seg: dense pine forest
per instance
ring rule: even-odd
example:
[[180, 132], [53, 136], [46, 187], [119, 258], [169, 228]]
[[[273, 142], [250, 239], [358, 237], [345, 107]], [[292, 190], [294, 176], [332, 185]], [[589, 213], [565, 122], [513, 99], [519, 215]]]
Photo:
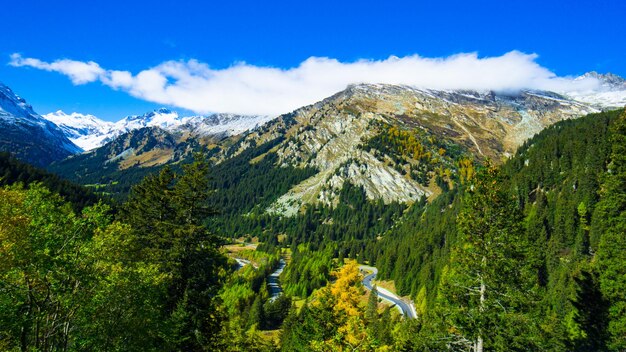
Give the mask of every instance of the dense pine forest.
[[[313, 173], [309, 168], [275, 167], [277, 156], [271, 152], [277, 141], [251, 148], [219, 164], [211, 165], [205, 153], [176, 166], [159, 168], [132, 187], [129, 193], [112, 199], [1, 155], [0, 163], [0, 350], [15, 351], [433, 351], [445, 350], [473, 351], [626, 351], [626, 113], [621, 109], [558, 122], [526, 142], [511, 158], [502, 163], [471, 156], [452, 145], [421, 144], [409, 132], [392, 129], [366, 142], [400, 150], [419, 163], [405, 173], [410, 177], [426, 181], [431, 177], [442, 191], [436, 198], [407, 204], [369, 201], [364, 188], [347, 183], [342, 189], [336, 206], [309, 205], [292, 218], [265, 211], [278, 197]], [[362, 286], [358, 264], [376, 265], [381, 285], [392, 285], [398, 294], [414, 300], [418, 319], [405, 319]], [[273, 300], [266, 281], [282, 259], [288, 262], [280, 277], [284, 294]], [[241, 267], [233, 257], [252, 263]]]

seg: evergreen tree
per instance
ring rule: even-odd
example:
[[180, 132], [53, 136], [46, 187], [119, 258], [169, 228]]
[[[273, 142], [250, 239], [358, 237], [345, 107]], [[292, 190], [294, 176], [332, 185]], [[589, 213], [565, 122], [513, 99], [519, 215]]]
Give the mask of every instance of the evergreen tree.
[[460, 344], [477, 352], [481, 352], [485, 349], [529, 349], [532, 341], [524, 341], [528, 336], [528, 331], [520, 332], [531, 324], [523, 314], [532, 293], [532, 286], [524, 269], [525, 263], [525, 244], [522, 236], [521, 217], [514, 200], [510, 198], [503, 188], [502, 178], [497, 168], [489, 164], [486, 168], [470, 181], [470, 188], [458, 221], [459, 238], [454, 245], [449, 271], [444, 276], [444, 285], [440, 288], [450, 331], [457, 337], [454, 343]]
[[368, 301], [366, 308], [365, 315], [365, 319], [368, 325], [374, 325], [378, 320], [378, 291], [376, 286], [373, 287], [369, 294]]
[[607, 340], [607, 327], [609, 319], [608, 314], [608, 305], [599, 288], [596, 275], [588, 271], [583, 271], [580, 276], [575, 278], [577, 288], [576, 297], [572, 302], [575, 308], [574, 315], [574, 319], [580, 332], [573, 340], [572, 349], [576, 351], [605, 351]]
[[263, 304], [259, 295], [257, 295], [250, 309], [248, 323], [251, 326], [255, 326], [260, 329], [263, 328], [263, 324], [265, 320], [265, 316]]
[[167, 296], [163, 297], [169, 330], [164, 336], [170, 348], [178, 350], [204, 350], [216, 344], [224, 317], [219, 305], [218, 291], [222, 283], [221, 270], [226, 266], [226, 260], [218, 249], [220, 241], [208, 232], [204, 224], [206, 217], [214, 212], [208, 205], [208, 199], [210, 195], [207, 163], [198, 155], [192, 164], [183, 166], [184, 173], [179, 176], [166, 166], [158, 175], [149, 176], [141, 183], [133, 188], [128, 202], [124, 204], [121, 219], [129, 223], [134, 230], [136, 241], [141, 244], [139, 255], [146, 260], [159, 264], [164, 274], [171, 278]]
[[597, 265], [601, 290], [602, 294], [609, 304], [609, 332], [611, 336], [609, 346], [616, 350], [626, 350], [626, 264], [626, 212], [626, 113], [623, 113], [613, 126], [611, 138], [612, 149], [611, 162], [608, 167], [608, 171], [603, 181], [601, 192], [601, 199], [594, 214], [595, 232], [600, 239], [597, 251]]

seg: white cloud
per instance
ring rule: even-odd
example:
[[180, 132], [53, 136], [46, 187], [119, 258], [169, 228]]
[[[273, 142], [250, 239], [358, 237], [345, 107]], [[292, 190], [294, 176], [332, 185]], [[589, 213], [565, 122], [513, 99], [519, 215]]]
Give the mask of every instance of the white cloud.
[[390, 57], [384, 60], [362, 60], [346, 63], [328, 58], [311, 57], [296, 67], [287, 69], [263, 67], [240, 63], [224, 69], [213, 69], [208, 65], [197, 60], [179, 61], [168, 61], [135, 74], [127, 71], [105, 70], [94, 62], [84, 62], [65, 59], [48, 63], [34, 58], [24, 58], [19, 54], [12, 54], [10, 64], [17, 67], [26, 66], [62, 73], [68, 76], [74, 84], [82, 84], [98, 81], [114, 89], [122, 90], [135, 97], [157, 103], [171, 105], [201, 113], [224, 112], [277, 115], [320, 100], [337, 92], [354, 83], [377, 83], [400, 84], [433, 89], [462, 89], [508, 91], [517, 91], [521, 89], [540, 89], [560, 92], [588, 90], [597, 87], [599, 82], [593, 79], [577, 80], [567, 77], [559, 77], [536, 62], [537, 55], [512, 51], [501, 56], [480, 58], [476, 53], [465, 53], [442, 58], [425, 58], [417, 55], [402, 57]]
[[20, 54], [15, 53], [11, 55], [11, 60], [9, 64], [16, 67], [28, 66], [48, 71], [61, 73], [68, 76], [74, 84], [78, 85], [93, 82], [99, 79], [105, 72], [98, 64], [92, 61], [87, 62], [83, 62], [65, 59], [55, 61], [52, 63], [47, 63], [38, 59], [30, 58], [22, 58]]

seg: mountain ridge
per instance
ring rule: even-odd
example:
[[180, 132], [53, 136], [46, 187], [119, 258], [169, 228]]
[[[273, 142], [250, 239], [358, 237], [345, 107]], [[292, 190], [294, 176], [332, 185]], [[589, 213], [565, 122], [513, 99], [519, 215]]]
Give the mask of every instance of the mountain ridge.
[[[363, 187], [369, 199], [383, 199], [386, 203], [394, 201], [411, 202], [438, 194], [439, 190], [433, 181], [437, 178], [450, 179], [450, 174], [458, 172], [457, 163], [463, 158], [490, 158], [498, 161], [514, 152], [525, 140], [552, 123], [565, 119], [578, 117], [598, 110], [555, 93], [531, 91], [524, 91], [516, 96], [489, 92], [449, 91], [427, 90], [398, 85], [361, 84], [354, 85], [322, 101], [294, 111], [245, 134], [227, 153], [234, 156], [246, 149], [266, 142], [282, 135], [287, 140], [273, 150], [279, 157], [278, 166], [311, 167], [318, 169], [318, 174], [296, 186], [277, 201], [270, 211], [294, 215], [304, 204], [320, 202], [334, 203], [345, 181]], [[398, 138], [411, 142], [415, 150], [408, 154], [404, 145], [390, 151], [379, 139], [382, 134], [388, 141]], [[396, 128], [392, 137], [387, 136], [390, 126]]]
[[53, 123], [38, 115], [28, 103], [4, 84], [0, 83], [0, 150], [12, 153], [16, 157], [38, 166], [46, 166], [52, 162], [82, 151], [82, 149], [66, 138], [64, 132]]
[[[226, 160], [234, 158], [250, 148], [254, 149], [280, 139], [269, 151], [262, 153], [249, 162], [255, 163], [272, 153], [276, 168], [290, 167], [318, 170], [315, 174], [295, 185], [268, 208], [268, 212], [294, 216], [304, 205], [316, 203], [335, 205], [345, 183], [349, 183], [363, 188], [369, 200], [382, 199], [385, 203], [394, 202], [412, 203], [423, 198], [431, 199], [440, 193], [460, 171], [460, 162], [490, 158], [498, 162], [512, 155], [524, 141], [553, 123], [599, 111], [595, 108], [557, 93], [541, 91], [522, 91], [516, 94], [506, 93], [466, 91], [440, 91], [397, 85], [369, 84], [356, 84], [321, 101], [280, 116], [243, 133], [229, 136], [214, 135], [211, 139], [200, 140], [188, 128], [162, 130], [179, 141], [175, 148], [156, 148], [153, 152], [146, 149], [149, 143], [118, 150], [98, 153], [101, 163], [115, 162], [118, 167], [114, 172], [124, 172], [137, 166], [152, 167], [179, 162], [195, 148], [209, 148], [208, 156], [216, 167]], [[95, 166], [94, 160], [88, 161], [93, 152], [79, 158], [70, 158], [53, 169], [78, 182], [77, 175], [63, 174], [63, 165], [75, 170], [80, 162]], [[94, 167], [94, 176], [100, 171]]]
[[180, 116], [177, 112], [164, 108], [159, 108], [141, 115], [129, 115], [116, 122], [104, 121], [93, 115], [76, 113], [67, 114], [61, 110], [42, 116], [48, 120], [56, 124], [63, 130], [67, 137], [86, 151], [100, 147], [113, 140], [124, 133], [147, 127], [156, 127], [173, 132], [188, 133], [194, 137], [201, 138], [213, 135], [221, 135], [228, 136], [241, 133], [271, 119], [271, 117], [259, 115], [252, 116], [244, 115], [217, 113], [205, 116]]

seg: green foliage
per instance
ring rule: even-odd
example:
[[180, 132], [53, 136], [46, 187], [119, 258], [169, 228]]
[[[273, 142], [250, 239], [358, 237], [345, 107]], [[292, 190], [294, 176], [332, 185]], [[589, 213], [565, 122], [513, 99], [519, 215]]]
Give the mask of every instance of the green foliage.
[[[338, 351], [342, 350], [363, 351], [374, 351], [380, 344], [370, 336], [366, 327], [365, 310], [359, 303], [362, 292], [361, 278], [356, 262], [349, 261], [335, 273], [336, 280], [318, 291], [315, 295], [313, 301], [302, 308], [300, 314], [293, 313], [286, 319], [281, 338], [281, 346], [283, 350], [292, 351]], [[377, 323], [377, 319], [369, 322], [373, 324]]]
[[107, 206], [99, 204], [83, 209], [82, 214], [76, 216], [71, 205], [35, 182], [28, 191], [16, 187], [0, 189], [3, 201], [0, 206], [0, 345], [7, 349], [36, 350], [105, 350], [109, 351], [208, 350], [220, 346], [224, 315], [218, 296], [226, 262], [218, 250], [219, 241], [208, 233], [203, 225], [205, 217], [213, 213], [207, 202], [208, 192], [207, 164], [200, 159], [184, 167], [182, 176], [168, 170], [147, 179], [137, 187], [119, 215], [120, 222], [112, 222]]
[[80, 212], [85, 206], [89, 206], [97, 203], [99, 198], [92, 192], [87, 189], [64, 180], [58, 176], [14, 159], [7, 153], [0, 153], [0, 186], [9, 185], [17, 183], [27, 186], [35, 182], [40, 182], [47, 188], [52, 191], [59, 194], [73, 205], [76, 212]]
[[600, 238], [597, 250], [597, 266], [599, 274], [600, 288], [603, 296], [609, 303], [609, 318], [608, 331], [610, 335], [609, 346], [616, 350], [626, 349], [626, 297], [624, 293], [626, 288], [626, 231], [626, 113], [622, 113], [613, 126], [611, 138], [612, 151], [607, 173], [604, 177], [600, 194], [601, 198], [594, 215], [595, 235]]
[[[623, 350], [626, 346], [625, 256], [626, 250], [626, 120], [620, 111], [597, 114], [556, 124], [529, 140], [498, 170], [489, 166], [481, 171], [461, 148], [420, 131], [374, 125], [379, 134], [364, 143], [379, 151], [376, 157], [426, 185], [433, 177], [444, 193], [428, 204], [425, 199], [408, 206], [369, 201], [363, 188], [346, 183], [335, 206], [310, 205], [294, 217], [282, 218], [265, 211], [280, 195], [315, 172], [311, 169], [277, 167], [278, 157], [272, 150], [281, 139], [246, 149], [240, 154], [212, 167], [200, 159], [170, 168], [136, 169], [135, 179], [120, 179], [119, 188], [128, 188], [138, 176], [157, 171], [134, 188], [115, 221], [93, 195], [7, 158], [0, 158], [1, 182], [30, 184], [29, 190], [14, 186], [0, 190], [0, 349], [149, 351], [164, 350], [274, 350], [264, 330], [281, 328], [281, 348], [290, 351], [331, 350], [437, 350], [484, 347], [493, 350]], [[332, 280], [331, 271], [347, 257], [378, 266], [380, 279], [393, 279], [399, 294], [415, 297], [419, 319], [400, 323], [392, 320], [389, 309], [380, 312], [373, 294], [367, 306], [359, 304], [359, 276], [347, 271]], [[230, 272], [218, 248], [221, 240], [207, 231], [207, 225], [220, 237], [259, 237], [259, 251], [241, 253], [261, 265]], [[270, 302], [265, 281], [288, 246], [292, 257], [280, 279], [286, 294]], [[291, 306], [291, 295], [310, 299], [299, 312]], [[113, 183], [93, 173], [91, 183]], [[33, 181], [43, 182], [52, 192]]]
[[182, 175], [175, 174], [167, 166], [157, 175], [148, 176], [143, 182], [132, 189], [131, 195], [120, 214], [121, 220], [131, 225], [136, 241], [143, 244], [137, 256], [145, 261], [160, 264], [161, 272], [169, 277], [170, 281], [164, 301], [165, 324], [169, 330], [165, 337], [166, 346], [178, 350], [203, 350], [217, 345], [222, 324], [224, 318], [218, 308], [219, 303], [218, 292], [223, 280], [221, 273], [226, 264], [226, 259], [218, 251], [219, 241], [203, 225], [206, 217], [215, 212], [208, 205], [209, 190], [208, 163], [198, 155], [193, 163], [184, 166]]
[[440, 290], [442, 308], [446, 316], [445, 320], [453, 334], [457, 336], [459, 342], [465, 342], [479, 350], [483, 348], [500, 350], [507, 349], [527, 350], [535, 347], [531, 337], [534, 333], [533, 321], [526, 315], [534, 299], [533, 282], [526, 255], [528, 246], [523, 235], [522, 215], [514, 201], [503, 187], [502, 177], [496, 167], [489, 165], [472, 180], [458, 220], [459, 235], [453, 249], [450, 260], [449, 269], [443, 278]]
[[83, 218], [74, 214], [69, 204], [35, 182], [29, 190], [23, 190], [18, 187], [0, 189], [0, 242], [1, 246], [0, 273], [1, 290], [0, 301], [0, 338], [4, 340], [3, 344], [27, 350], [33, 348], [50, 349], [63, 348], [70, 343], [69, 328], [75, 326], [77, 312], [85, 303], [93, 275], [91, 262], [92, 258], [80, 254], [89, 251], [89, 238], [105, 221], [103, 213], [104, 209], [85, 210]]
[[[310, 168], [277, 167], [278, 155], [268, 151], [283, 140], [277, 139], [254, 148], [248, 148], [234, 158], [228, 159], [212, 168], [211, 174], [211, 188], [216, 190], [211, 197], [211, 201], [222, 213], [227, 215], [248, 213], [254, 206], [263, 210], [280, 196], [288, 191], [292, 186], [313, 175], [315, 171]], [[251, 161], [259, 156], [262, 160]]]
[[608, 312], [608, 304], [601, 291], [597, 279], [596, 275], [588, 271], [582, 271], [579, 276], [574, 278], [577, 290], [575, 298], [572, 301], [574, 308], [571, 312], [571, 317], [573, 321], [569, 324], [569, 330], [571, 349], [578, 351], [603, 351], [607, 350], [607, 326], [609, 321]]
[[378, 308], [379, 301], [377, 288], [375, 285], [369, 293], [368, 302], [365, 308], [364, 317], [365, 324], [369, 335], [370, 335], [377, 345], [392, 345], [394, 341], [392, 336], [390, 327], [392, 326], [391, 313], [390, 314], [391, 307], [386, 307], [380, 315]]
[[264, 308], [265, 318], [264, 322], [262, 326], [267, 329], [271, 330], [280, 328], [280, 327], [289, 314], [292, 303], [292, 299], [286, 294], [281, 295], [273, 301], [269, 301], [265, 303]]
[[285, 293], [292, 296], [307, 297], [316, 289], [326, 285], [334, 267], [332, 259], [335, 252], [331, 246], [322, 251], [311, 251], [308, 247], [303, 245], [296, 248], [292, 253], [292, 258], [290, 264], [286, 267], [281, 276], [281, 280]]
[[456, 172], [456, 161], [468, 154], [467, 149], [424, 129], [403, 129], [383, 123], [376, 123], [373, 127], [381, 131], [366, 142], [364, 149], [368, 150], [384, 162], [387, 157], [393, 160], [393, 166], [402, 174], [407, 175], [421, 184], [428, 185], [433, 176], [437, 177], [440, 188], [447, 189], [448, 183]]
[[[625, 286], [619, 282], [622, 259], [616, 259], [625, 251], [615, 243], [625, 243], [621, 237], [604, 236], [610, 223], [607, 219], [621, 219], [619, 202], [622, 192], [619, 185], [610, 189], [605, 179], [615, 172], [606, 173], [612, 149], [625, 145], [624, 141], [617, 142], [619, 127], [613, 127], [622, 111], [590, 115], [576, 120], [564, 121], [548, 128], [524, 144], [514, 157], [502, 166], [502, 176], [497, 185], [509, 199], [516, 199], [517, 208], [521, 210], [524, 217], [521, 240], [529, 245], [525, 253], [528, 284], [533, 283], [535, 295], [529, 296], [531, 304], [517, 322], [520, 327], [533, 327], [533, 340], [528, 342], [543, 349], [562, 350], [568, 348], [584, 349], [584, 346], [602, 346], [607, 327], [596, 320], [587, 318], [590, 310], [597, 314], [602, 311], [602, 299], [608, 299], [608, 291], [600, 291], [602, 271], [610, 273], [605, 287], [613, 287], [615, 302], [619, 302], [617, 288]], [[462, 187], [444, 193], [429, 204], [414, 204], [380, 241], [368, 244], [363, 255], [379, 268], [379, 278], [393, 279], [400, 294], [419, 295], [419, 310], [427, 316], [417, 330], [422, 337], [414, 341], [425, 346], [438, 346], [446, 337], [446, 328], [436, 315], [438, 298], [444, 278], [452, 274], [450, 264], [453, 252], [458, 250], [459, 237], [456, 219], [461, 208], [461, 197], [472, 182], [465, 181]], [[597, 280], [578, 280], [581, 272], [590, 270], [594, 273], [599, 267]], [[594, 297], [595, 306], [579, 306], [579, 295]], [[529, 336], [528, 331], [510, 329], [504, 336]], [[620, 325], [617, 313], [610, 319], [615, 327]], [[606, 264], [601, 264], [604, 255]], [[604, 201], [612, 197], [611, 203]], [[618, 155], [626, 155], [623, 150]]]
[[69, 204], [35, 182], [28, 191], [16, 187], [0, 189], [4, 201], [0, 206], [0, 242], [2, 246], [0, 260], [0, 336], [1, 344], [8, 349], [17, 348], [24, 350], [157, 350], [159, 329], [159, 305], [154, 299], [156, 293], [165, 294], [163, 283], [167, 278], [159, 273], [157, 265], [131, 260], [134, 244], [129, 241], [129, 227], [119, 223], [112, 223], [106, 205], [97, 205], [84, 209], [82, 215], [76, 215]]
[[460, 201], [457, 188], [441, 195], [427, 206], [426, 201], [413, 204], [379, 242], [369, 243], [365, 251], [365, 257], [378, 266], [380, 279], [392, 279], [399, 294], [415, 296], [423, 287], [429, 294], [429, 300], [431, 304], [434, 299], [433, 295], [436, 291], [436, 287], [440, 279], [442, 269], [447, 263], [449, 256], [449, 246], [456, 238], [456, 220], [460, 206]]
[[166, 153], [171, 153], [171, 164], [190, 163], [191, 155], [190, 151], [206, 151], [193, 139], [181, 141], [168, 132], [157, 127], [145, 127], [140, 129], [128, 132], [101, 147], [86, 153], [79, 154], [52, 164], [48, 166], [49, 170], [71, 181], [85, 185], [89, 185], [99, 192], [106, 194], [114, 199], [121, 201], [125, 200], [131, 188], [147, 176], [160, 171], [163, 166], [143, 166], [133, 165], [129, 167], [124, 166], [125, 160], [123, 156], [130, 153], [138, 156], [152, 150], [161, 149]]

